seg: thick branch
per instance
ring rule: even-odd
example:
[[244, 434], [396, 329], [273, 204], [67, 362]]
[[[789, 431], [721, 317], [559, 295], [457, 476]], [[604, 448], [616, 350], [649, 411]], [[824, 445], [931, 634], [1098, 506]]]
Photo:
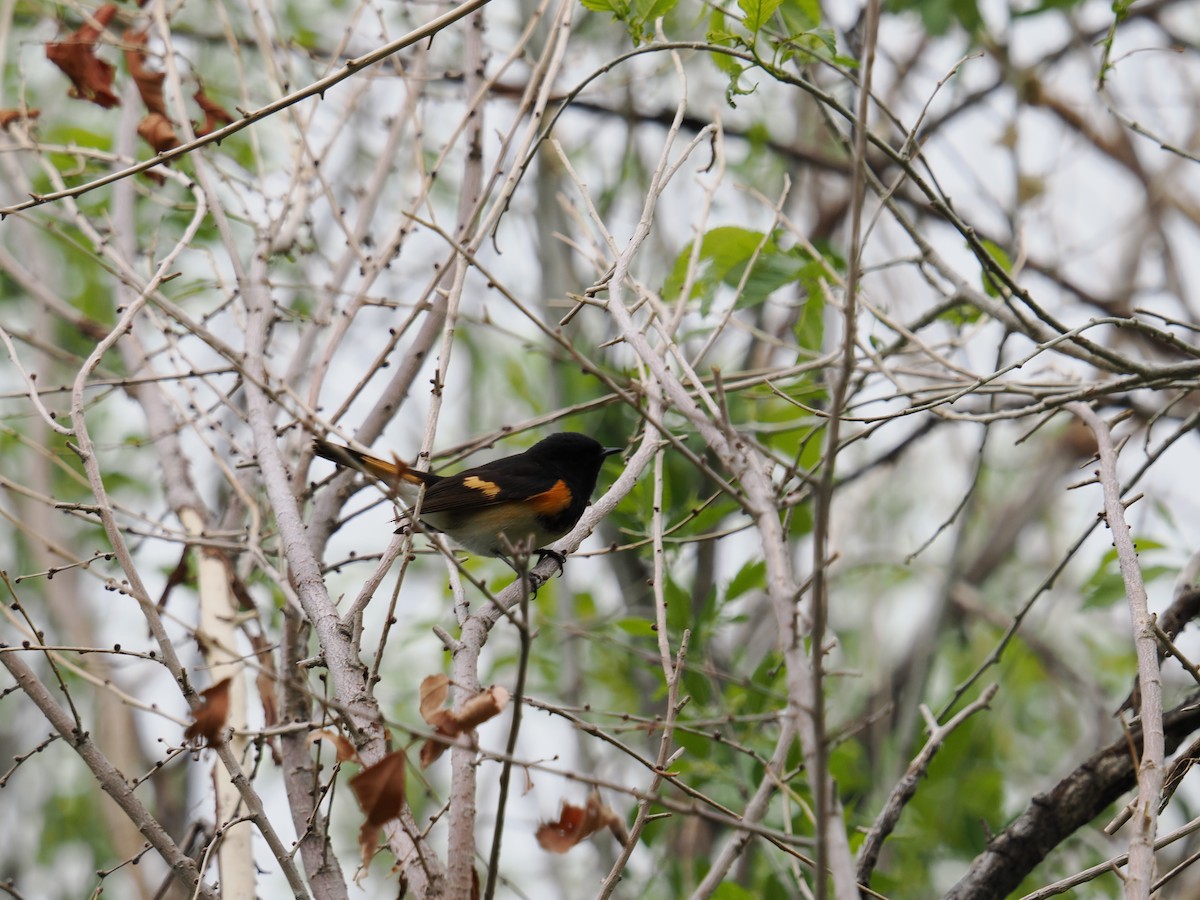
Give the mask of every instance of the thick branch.
[[[1087, 760], [1048, 791], [1034, 797], [1025, 811], [1007, 828], [989, 841], [987, 850], [975, 859], [963, 877], [944, 895], [943, 900], [1003, 900], [1061, 842], [1088, 823], [1135, 785], [1136, 760], [1130, 755], [1130, 746], [1141, 750], [1141, 726], [1135, 726], [1129, 735], [1123, 735]], [[1165, 750], [1171, 753], [1200, 726], [1200, 694], [1194, 694], [1164, 717]]]

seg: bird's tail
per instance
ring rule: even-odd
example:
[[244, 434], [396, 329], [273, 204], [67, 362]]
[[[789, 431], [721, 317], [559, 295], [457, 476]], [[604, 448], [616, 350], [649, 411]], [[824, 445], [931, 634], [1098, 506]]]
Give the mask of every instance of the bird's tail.
[[321, 439], [315, 439], [313, 445], [315, 454], [339, 465], [351, 467], [379, 480], [396, 489], [404, 484], [413, 485], [430, 484], [440, 478], [434, 474], [414, 469], [395, 457], [390, 461], [371, 456], [346, 446], [331, 443]]

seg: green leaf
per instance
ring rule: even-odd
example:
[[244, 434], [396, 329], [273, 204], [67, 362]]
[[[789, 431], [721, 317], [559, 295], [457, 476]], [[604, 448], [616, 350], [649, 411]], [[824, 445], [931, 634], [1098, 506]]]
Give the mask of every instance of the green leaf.
[[888, 7], [894, 11], [914, 11], [918, 13], [926, 29], [931, 35], [939, 36], [944, 34], [957, 24], [973, 36], [983, 25], [983, 18], [975, 0], [889, 0]]
[[638, 617], [626, 617], [615, 622], [616, 627], [632, 636], [641, 637], [650, 637], [654, 635], [653, 623], [649, 619]]
[[960, 303], [938, 314], [938, 320], [948, 322], [958, 327], [978, 321], [983, 315], [982, 310], [972, 305], [965, 303]]
[[[1047, 12], [1064, 10], [1083, 5], [1083, 0], [1043, 0], [1036, 6], [1026, 10], [1014, 10], [1013, 18], [1034, 16]], [[1117, 20], [1121, 22], [1127, 13], [1128, 8], [1131, 4], [1131, 0], [1116, 0], [1112, 4], [1112, 11], [1117, 14]]]
[[711, 754], [714, 745], [710, 738], [704, 735], [699, 735], [680, 730], [675, 732], [674, 739], [677, 744], [686, 749], [685, 759], [700, 760], [708, 758]]
[[[684, 690], [689, 694], [697, 705], [702, 707], [712, 701], [714, 693], [714, 686], [710, 676], [704, 673], [685, 668], [683, 672], [683, 682]], [[694, 650], [696, 646], [694, 642], [691, 646]]]
[[701, 249], [702, 258], [712, 263], [714, 272], [718, 278], [725, 279], [739, 266], [744, 266], [758, 250], [760, 253], [767, 241], [764, 233], [735, 226], [725, 226], [713, 229], [704, 238]]
[[[1006, 272], [1012, 273], [1012, 263], [1011, 259], [1005, 250], [994, 242], [986, 239], [981, 239], [980, 243], [996, 263]], [[981, 270], [982, 289], [991, 297], [998, 298], [1002, 295], [996, 283], [994, 277], [986, 267]]]
[[807, 502], [792, 508], [791, 517], [788, 523], [788, 535], [793, 538], [806, 536], [812, 533], [814, 526], [811, 505]]
[[692, 627], [694, 632], [702, 623], [694, 619], [690, 594], [672, 578], [668, 578], [664, 587], [663, 595], [667, 606], [666, 622], [672, 636], [680, 634], [687, 628]]
[[782, 3], [782, 0], [738, 0], [738, 5], [744, 13], [744, 24], [747, 30], [753, 34], [761, 30], [766, 23]]
[[[807, 255], [802, 251], [780, 251], [773, 243], [769, 243], [758, 256], [749, 275], [745, 280], [741, 296], [741, 306], [756, 306], [766, 301], [770, 294], [788, 284], [802, 281], [808, 262]], [[737, 286], [745, 270], [745, 265], [738, 265], [725, 280], [731, 286]]]
[[[746, 261], [764, 237], [761, 233], [733, 226], [726, 226], [712, 229], [701, 238], [696, 272], [689, 299], [706, 296], [711, 300], [711, 293], [738, 260]], [[664, 283], [662, 294], [665, 300], [672, 301], [679, 297], [687, 277], [693, 247], [689, 244], [678, 254], [672, 271]]]
[[[838, 58], [835, 33], [829, 29], [815, 29], [792, 34], [785, 40], [778, 42], [779, 60], [783, 61], [798, 58], [807, 63], [816, 60], [834, 60]], [[853, 66], [857, 66], [857, 61], [851, 61]]]
[[746, 889], [735, 883], [726, 881], [719, 884], [710, 896], [716, 900], [756, 900], [757, 895], [752, 893]]
[[735, 95], [741, 92], [738, 86], [739, 78], [746, 68], [735, 58], [722, 53], [712, 53], [711, 57], [718, 70], [729, 76], [729, 85], [727, 89], [727, 94], [731, 92]]
[[[1120, 571], [1116, 549], [1112, 548], [1105, 553], [1096, 570], [1081, 587], [1085, 608], [1104, 608], [1123, 602], [1126, 596], [1124, 579]], [[1148, 583], [1170, 572], [1169, 567], [1160, 565], [1146, 565], [1141, 566], [1143, 580]], [[1136, 549], [1140, 553], [1164, 548], [1165, 544], [1150, 538], [1139, 537], [1134, 540]]]
[[614, 17], [619, 19], [624, 17], [628, 12], [628, 6], [620, 0], [580, 0], [581, 4], [587, 9], [597, 12], [607, 12], [613, 14]]
[[820, 353], [823, 343], [824, 309], [825, 298], [823, 291], [819, 290], [809, 291], [808, 296], [793, 327], [793, 331], [799, 346], [815, 355]]
[[634, 10], [636, 19], [643, 24], [652, 26], [656, 19], [667, 16], [677, 5], [678, 0], [634, 0]]
[[816, 29], [821, 22], [820, 0], [783, 0], [780, 9], [781, 17], [789, 34], [793, 36]]
[[667, 16], [677, 5], [678, 0], [579, 0], [585, 8], [592, 11], [611, 14], [614, 19], [624, 23], [633, 43], [637, 45], [652, 36], [652, 27], [656, 19]]
[[750, 591], [763, 587], [765, 583], [765, 562], [758, 560], [745, 563], [728, 583], [725, 593], [725, 601], [731, 601]]
[[[721, 46], [733, 46], [740, 43], [740, 38], [729, 30], [725, 13], [720, 8], [715, 8], [709, 19], [709, 26], [705, 37], [709, 43]], [[739, 78], [745, 67], [738, 59], [721, 52], [712, 52], [707, 55], [719, 71], [730, 77], [730, 90], [735, 90]]]
[[[823, 270], [822, 264], [801, 248], [782, 249], [775, 236], [737, 226], [719, 226], [706, 233], [702, 238], [690, 298], [700, 298], [702, 315], [708, 313], [720, 285], [739, 288], [738, 305], [742, 307], [755, 306], [765, 301], [771, 293], [790, 283], [802, 283], [810, 292]], [[662, 289], [664, 298], [670, 301], [678, 298], [686, 279], [691, 259], [692, 248], [690, 244], [679, 253]]]

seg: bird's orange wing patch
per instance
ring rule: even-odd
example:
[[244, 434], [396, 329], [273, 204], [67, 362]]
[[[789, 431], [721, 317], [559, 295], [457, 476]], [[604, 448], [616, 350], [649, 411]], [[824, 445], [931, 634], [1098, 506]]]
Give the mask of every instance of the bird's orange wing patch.
[[464, 487], [481, 492], [489, 499], [495, 498], [501, 491], [501, 486], [495, 483], [481, 478], [475, 475], [472, 475], [465, 478], [462, 483]]
[[570, 506], [573, 500], [572, 492], [565, 482], [559, 479], [552, 487], [529, 498], [528, 502], [539, 515], [552, 516], [560, 514]]

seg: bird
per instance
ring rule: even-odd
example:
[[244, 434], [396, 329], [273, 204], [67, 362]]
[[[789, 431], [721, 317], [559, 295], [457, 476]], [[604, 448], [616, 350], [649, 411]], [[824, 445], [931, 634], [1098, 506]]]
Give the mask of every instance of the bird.
[[424, 486], [424, 494], [420, 501], [419, 518], [423, 528], [444, 533], [473, 554], [499, 558], [520, 574], [524, 571], [511, 556], [516, 547], [527, 553], [537, 553], [539, 563], [548, 556], [558, 561], [560, 573], [566, 561], [562, 554], [544, 547], [569, 532], [577, 524], [590, 500], [605, 459], [622, 451], [621, 447], [605, 447], [588, 435], [561, 431], [544, 438], [525, 451], [447, 475], [416, 469], [395, 458], [391, 462], [317, 437], [313, 445], [315, 454], [339, 465], [350, 467], [377, 479], [412, 504]]

